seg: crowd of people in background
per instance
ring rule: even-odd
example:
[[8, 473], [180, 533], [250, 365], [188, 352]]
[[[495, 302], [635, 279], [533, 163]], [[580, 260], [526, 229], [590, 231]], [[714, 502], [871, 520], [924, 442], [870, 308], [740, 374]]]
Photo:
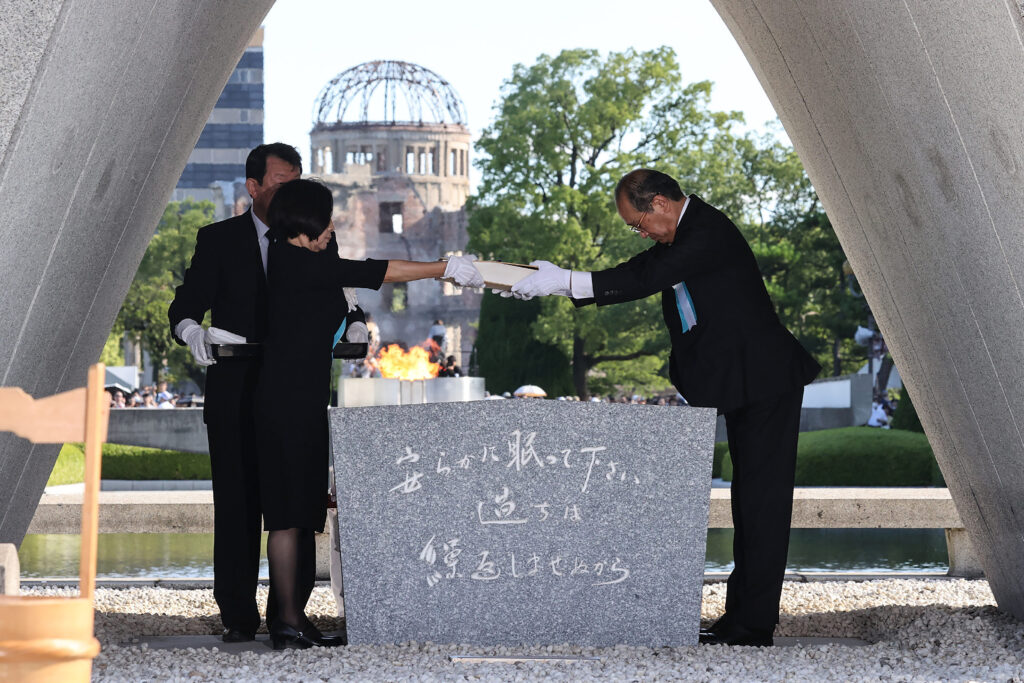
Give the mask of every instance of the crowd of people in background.
[[[639, 405], [679, 406], [688, 405], [681, 395], [677, 393], [673, 395], [656, 395], [645, 397], [637, 394], [629, 395], [624, 394], [620, 395], [591, 396], [586, 402], [605, 403], [613, 403]], [[507, 391], [500, 394], [491, 395], [489, 391], [484, 393], [486, 398], [520, 398]], [[578, 396], [572, 395], [558, 396], [556, 400], [563, 401], [584, 401]]]
[[872, 403], [872, 412], [865, 426], [890, 429], [890, 423], [899, 400], [890, 397], [886, 394], [876, 394]]
[[110, 407], [115, 408], [138, 408], [171, 409], [179, 407], [194, 407], [201, 404], [195, 395], [184, 395], [171, 393], [166, 382], [160, 382], [156, 385], [149, 385], [126, 392], [116, 387], [108, 387], [107, 391], [110, 397]]
[[668, 396], [657, 396], [645, 397], [638, 395], [627, 396], [623, 395], [618, 397], [608, 396], [598, 398], [592, 397], [590, 402], [620, 403], [631, 404], [668, 406], [681, 406], [687, 404], [681, 395], [676, 394]]

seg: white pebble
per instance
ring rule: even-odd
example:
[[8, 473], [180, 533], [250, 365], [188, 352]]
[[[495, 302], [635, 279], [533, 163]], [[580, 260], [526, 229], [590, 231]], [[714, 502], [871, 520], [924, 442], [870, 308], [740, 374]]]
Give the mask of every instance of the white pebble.
[[[210, 589], [129, 588], [98, 588], [96, 592], [96, 632], [104, 647], [94, 662], [93, 680], [132, 683], [169, 680], [214, 681], [478, 680], [483, 681], [528, 680], [578, 681], [599, 680], [785, 680], [789, 681], [860, 680], [933, 681], [937, 680], [1024, 681], [1024, 624], [998, 610], [986, 580], [910, 579], [865, 581], [817, 581], [785, 584], [777, 636], [855, 637], [872, 643], [867, 647], [826, 646], [759, 648], [686, 647], [675, 648], [542, 646], [532, 647], [481, 647], [409, 642], [403, 644], [323, 649], [230, 653], [218, 649], [153, 650], [137, 639], [144, 636], [219, 634], [222, 628]], [[454, 653], [497, 655], [559, 654], [600, 657], [602, 661], [512, 665], [451, 663], [447, 656]], [[329, 588], [317, 587], [306, 612], [322, 630], [333, 631], [341, 626]], [[725, 584], [705, 584], [701, 616], [706, 624], [718, 616], [724, 607]], [[30, 595], [71, 595], [73, 588], [23, 588]], [[264, 608], [267, 589], [262, 586], [258, 598]]]

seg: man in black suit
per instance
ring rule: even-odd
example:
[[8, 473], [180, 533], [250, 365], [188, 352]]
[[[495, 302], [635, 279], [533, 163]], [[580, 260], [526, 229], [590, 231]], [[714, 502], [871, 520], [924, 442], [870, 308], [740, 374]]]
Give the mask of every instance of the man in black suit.
[[658, 244], [614, 268], [592, 273], [571, 271], [537, 260], [538, 272], [514, 285], [511, 294], [520, 298], [552, 294], [571, 296], [577, 305], [604, 305], [640, 299], [661, 291], [663, 314], [671, 338], [670, 380], [690, 405], [717, 408], [725, 417], [734, 472], [731, 493], [734, 534], [734, 569], [729, 578], [725, 614], [709, 629], [701, 632], [700, 642], [736, 645], [771, 645], [778, 614], [788, 548], [799, 420], [804, 386], [818, 374], [820, 366], [779, 321], [750, 248], [730, 219], [695, 195], [685, 196], [674, 178], [654, 170], [638, 169], [621, 178], [614, 192], [618, 211], [629, 228]]
[[258, 376], [257, 358], [232, 358], [215, 361], [210, 354], [210, 333], [200, 326], [207, 311], [211, 311], [211, 326], [242, 336], [249, 342], [262, 342], [267, 326], [267, 299], [266, 261], [269, 242], [264, 220], [269, 203], [279, 185], [301, 176], [301, 158], [295, 148], [282, 143], [260, 145], [251, 151], [246, 162], [246, 187], [253, 201], [249, 212], [206, 226], [198, 232], [194, 256], [169, 308], [169, 320], [176, 342], [188, 345], [197, 363], [207, 367], [204, 411], [211, 461], [215, 519], [214, 556], [214, 595], [221, 612], [225, 642], [251, 641], [261, 622], [256, 600], [261, 536], [261, 513], [254, 438], [253, 398]]

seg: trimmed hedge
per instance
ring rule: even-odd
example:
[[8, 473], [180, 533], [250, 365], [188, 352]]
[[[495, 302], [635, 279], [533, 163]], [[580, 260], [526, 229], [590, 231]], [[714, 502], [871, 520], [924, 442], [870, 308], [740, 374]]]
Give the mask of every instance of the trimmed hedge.
[[[944, 482], [925, 434], [902, 430], [861, 427], [849, 427], [838, 429], [801, 433], [799, 439], [795, 484], [801, 486], [945, 486]], [[732, 464], [730, 458], [724, 458], [721, 470], [723, 480], [732, 481]]]
[[[102, 472], [101, 477], [107, 479], [152, 480], [204, 480], [212, 478], [209, 455], [113, 444], [103, 444]], [[84, 478], [84, 447], [82, 443], [64, 444], [47, 485], [52, 485], [81, 482]]]
[[716, 442], [714, 445], [714, 449], [712, 475], [713, 478], [718, 478], [722, 477], [723, 463], [729, 453], [728, 442]]
[[[795, 485], [804, 486], [945, 486], [925, 434], [905, 430], [850, 427], [839, 429], [802, 433], [799, 440]], [[102, 473], [104, 479], [169, 480], [199, 480], [211, 478], [209, 455], [104, 443]], [[47, 485], [82, 482], [84, 469], [83, 444], [64, 444]], [[726, 441], [714, 445], [712, 476], [732, 481], [732, 466]]]

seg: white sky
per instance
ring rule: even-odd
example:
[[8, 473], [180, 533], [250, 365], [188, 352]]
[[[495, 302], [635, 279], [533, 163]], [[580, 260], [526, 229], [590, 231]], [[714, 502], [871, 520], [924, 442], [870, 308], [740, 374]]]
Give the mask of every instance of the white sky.
[[264, 21], [265, 140], [293, 143], [303, 155], [305, 169], [309, 169], [309, 135], [314, 101], [325, 84], [339, 72], [366, 61], [385, 59], [411, 61], [436, 72], [450, 83], [464, 101], [473, 141], [491, 120], [502, 82], [510, 76], [515, 63], [532, 64], [541, 53], [555, 54], [565, 48], [595, 48], [604, 53], [633, 47], [642, 50], [668, 45], [675, 49], [685, 82], [712, 80], [712, 108], [743, 111], [750, 128], [758, 130], [776, 114], [730, 32], [708, 0], [649, 0], [637, 4], [637, 12], [623, 15], [620, 8], [629, 4], [604, 0], [521, 0], [500, 5], [482, 0], [355, 2], [343, 0], [278, 0]]

